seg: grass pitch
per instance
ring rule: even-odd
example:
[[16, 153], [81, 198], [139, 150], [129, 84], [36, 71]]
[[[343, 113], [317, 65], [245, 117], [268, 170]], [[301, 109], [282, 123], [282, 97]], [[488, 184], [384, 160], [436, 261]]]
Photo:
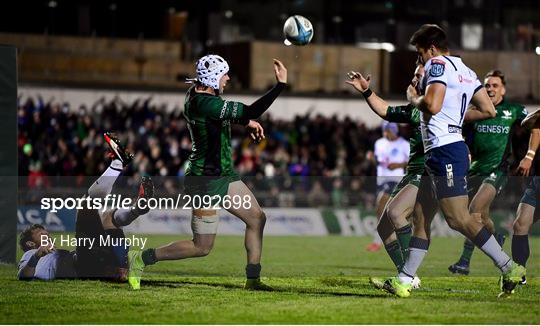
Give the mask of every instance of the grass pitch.
[[[506, 299], [496, 299], [498, 292], [497, 282], [498, 272], [489, 259], [477, 250], [473, 256], [472, 273], [467, 277], [451, 276], [446, 267], [459, 257], [462, 240], [455, 238], [435, 238], [419, 274], [422, 280], [422, 288], [415, 291], [409, 299], [398, 299], [371, 287], [368, 282], [368, 276], [392, 276], [394, 272], [390, 261], [385, 252], [369, 253], [363, 249], [371, 239], [352, 237], [266, 237], [262, 264], [264, 280], [277, 290], [273, 292], [249, 292], [243, 290], [245, 256], [242, 237], [218, 236], [214, 250], [208, 257], [181, 261], [159, 263], [148, 268], [140, 291], [130, 291], [128, 285], [93, 281], [81, 281], [25, 282], [16, 280], [16, 267], [0, 265], [0, 324], [126, 324], [133, 323], [174, 324], [203, 324], [207, 323], [228, 324], [300, 324], [415, 323], [444, 324], [452, 323], [467, 324], [503, 324], [540, 323], [538, 309], [540, 302], [539, 258], [540, 238], [531, 238], [531, 256], [528, 266], [528, 285], [519, 289], [513, 297]], [[148, 243], [152, 246], [166, 243], [179, 237], [151, 236]], [[508, 243], [505, 251], [510, 251]]]

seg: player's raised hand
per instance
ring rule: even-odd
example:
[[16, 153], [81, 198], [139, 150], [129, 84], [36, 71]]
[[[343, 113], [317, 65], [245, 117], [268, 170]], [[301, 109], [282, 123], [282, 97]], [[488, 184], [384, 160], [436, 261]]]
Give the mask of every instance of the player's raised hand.
[[527, 157], [526, 157], [521, 160], [519, 165], [517, 169], [517, 174], [520, 175], [525, 176], [529, 176], [532, 163], [533, 160]]
[[48, 244], [44, 246], [40, 246], [35, 253], [35, 256], [39, 258], [40, 258], [54, 251], [55, 250], [53, 246], [49, 244]]
[[350, 80], [344, 81], [348, 84], [354, 87], [357, 91], [362, 92], [366, 91], [369, 88], [371, 79], [371, 75], [367, 75], [366, 79], [361, 73], [353, 71], [351, 71], [347, 74], [349, 79]]
[[287, 70], [283, 63], [277, 59], [273, 59], [274, 68], [276, 79], [278, 82], [287, 83]]
[[262, 126], [257, 122], [251, 119], [247, 126], [250, 136], [253, 140], [253, 141], [257, 143], [264, 139], [265, 139], [264, 130]]

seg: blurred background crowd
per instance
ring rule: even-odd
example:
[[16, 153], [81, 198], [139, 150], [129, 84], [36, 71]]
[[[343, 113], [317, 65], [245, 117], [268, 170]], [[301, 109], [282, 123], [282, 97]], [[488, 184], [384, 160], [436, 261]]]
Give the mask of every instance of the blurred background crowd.
[[[103, 99], [77, 108], [71, 108], [69, 103], [60, 103], [53, 99], [45, 100], [41, 96], [20, 101], [18, 109], [18, 122], [19, 176], [27, 176], [21, 186], [44, 191], [60, 191], [65, 196], [75, 189], [79, 190], [104, 172], [110, 162], [103, 136], [103, 132], [114, 131], [135, 156], [134, 162], [125, 171], [127, 183], [135, 184], [141, 175], [146, 174], [153, 176], [158, 180], [159, 192], [164, 195], [175, 195], [182, 192], [182, 177], [185, 171], [185, 164], [191, 151], [191, 140], [180, 106], [169, 110], [164, 106], [152, 103], [152, 98], [140, 98], [129, 104], [117, 97], [109, 101]], [[233, 156], [235, 167], [246, 183], [255, 190], [263, 204], [270, 206], [343, 206], [360, 205], [369, 209], [374, 206], [376, 189], [376, 166], [372, 151], [374, 142], [382, 136], [380, 128], [368, 128], [362, 121], [346, 118], [312, 116], [309, 112], [292, 120], [279, 120], [267, 113], [260, 121], [265, 130], [266, 139], [256, 144], [249, 138], [243, 126], [233, 124]], [[524, 133], [514, 136], [514, 144], [519, 156], [528, 135]], [[412, 130], [403, 125], [400, 132], [406, 139]], [[519, 196], [521, 187], [514, 187], [515, 196]]]

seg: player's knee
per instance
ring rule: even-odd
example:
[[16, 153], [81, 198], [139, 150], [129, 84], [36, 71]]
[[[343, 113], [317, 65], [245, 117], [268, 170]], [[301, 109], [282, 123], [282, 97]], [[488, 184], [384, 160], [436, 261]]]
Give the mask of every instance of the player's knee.
[[403, 215], [403, 213], [401, 209], [399, 209], [399, 207], [393, 205], [389, 205], [387, 211], [387, 215], [390, 220], [395, 224], [393, 225], [397, 224], [401, 225], [400, 221]]
[[463, 221], [457, 218], [453, 217], [448, 217], [448, 215], [446, 219], [450, 228], [457, 231], [461, 231], [463, 228]]
[[211, 244], [206, 244], [197, 246], [197, 256], [199, 257], [203, 257], [209, 255], [213, 248], [213, 243]]
[[247, 223], [249, 227], [256, 228], [264, 228], [264, 227], [266, 223], [266, 215], [262, 209], [258, 209], [253, 215], [253, 217], [249, 219]]

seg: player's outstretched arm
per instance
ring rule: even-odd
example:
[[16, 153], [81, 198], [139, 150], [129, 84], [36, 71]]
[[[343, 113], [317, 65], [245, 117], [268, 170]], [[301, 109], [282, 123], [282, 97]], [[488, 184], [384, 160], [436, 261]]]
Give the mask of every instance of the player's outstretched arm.
[[[475, 112], [472, 111], [473, 117], [480, 118], [476, 120], [482, 120], [490, 118], [494, 118], [496, 116], [496, 112], [495, 108], [486, 91], [485, 88], [481, 88], [474, 94], [471, 100], [471, 104], [476, 108]], [[465, 119], [467, 122], [467, 113]], [[471, 118], [471, 116], [468, 117]]]
[[279, 95], [285, 87], [287, 82], [287, 70], [283, 63], [277, 59], [273, 59], [274, 69], [277, 84], [269, 91], [260, 98], [250, 105], [245, 107], [244, 113], [242, 118], [251, 119], [256, 119], [260, 117], [271, 105], [274, 101]]
[[371, 79], [371, 75], [367, 75], [366, 79], [360, 72], [351, 71], [347, 74], [350, 80], [344, 81], [350, 85], [363, 95], [367, 103], [372, 110], [374, 112], [382, 118], [385, 119], [388, 106], [388, 103], [381, 98], [369, 89]]
[[528, 176], [530, 174], [530, 170], [537, 150], [540, 145], [540, 129], [534, 127], [531, 131], [529, 140], [529, 144], [527, 153], [524, 158], [520, 162], [517, 173], [520, 175]]

